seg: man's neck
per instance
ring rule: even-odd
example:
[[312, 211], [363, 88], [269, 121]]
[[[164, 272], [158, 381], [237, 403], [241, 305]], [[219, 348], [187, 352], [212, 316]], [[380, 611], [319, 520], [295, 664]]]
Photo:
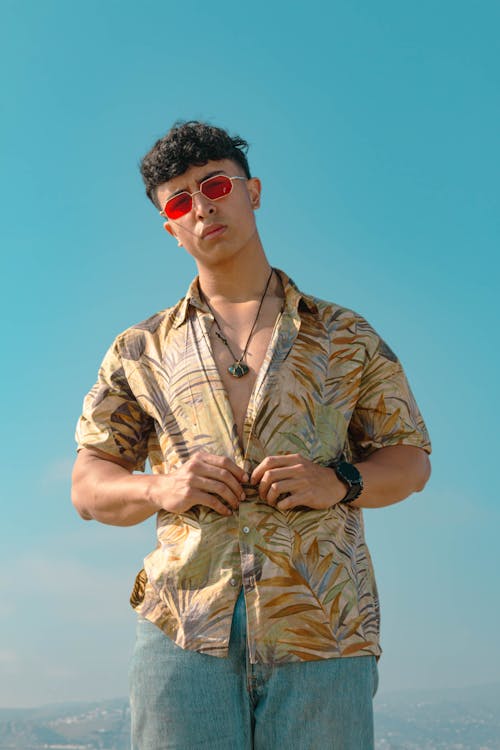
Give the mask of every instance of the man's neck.
[[251, 300], [260, 299], [269, 277], [271, 268], [262, 248], [259, 253], [243, 256], [239, 255], [215, 266], [205, 266], [198, 263], [199, 279], [200, 287], [206, 298], [213, 303], [222, 302], [243, 302]]

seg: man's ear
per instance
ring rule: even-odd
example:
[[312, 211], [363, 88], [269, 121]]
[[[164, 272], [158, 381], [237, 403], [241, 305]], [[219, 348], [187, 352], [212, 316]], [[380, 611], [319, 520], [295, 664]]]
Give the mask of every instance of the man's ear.
[[165, 230], [175, 239], [177, 239], [178, 245], [180, 247], [182, 247], [182, 244], [180, 240], [179, 240], [171, 223], [167, 221], [163, 225]]
[[253, 177], [248, 180], [247, 184], [251, 203], [253, 209], [256, 209], [260, 207], [261, 187], [261, 182], [257, 177]]

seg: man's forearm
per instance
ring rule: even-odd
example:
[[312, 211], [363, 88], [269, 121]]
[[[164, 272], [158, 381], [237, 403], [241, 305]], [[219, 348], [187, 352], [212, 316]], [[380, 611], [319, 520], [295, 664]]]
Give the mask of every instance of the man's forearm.
[[[72, 501], [82, 518], [119, 526], [130, 526], [146, 520], [161, 507], [168, 507], [157, 500], [163, 494], [171, 495], [170, 480], [166, 476], [144, 475], [134, 475], [131, 468], [114, 462], [96, 452], [83, 449], [78, 456], [73, 473]], [[427, 454], [421, 449], [410, 446], [393, 446], [378, 450], [357, 466], [363, 478], [364, 488], [359, 498], [350, 504], [355, 507], [368, 508], [384, 507], [399, 502], [413, 493], [423, 489], [430, 475], [430, 464]], [[213, 506], [215, 496], [209, 492], [224, 490], [224, 485], [218, 483], [214, 489], [209, 488], [199, 501]], [[345, 485], [339, 478], [333, 477], [338, 486], [335, 491], [339, 501], [345, 494]], [[310, 503], [305, 502], [298, 496], [297, 502], [315, 507], [321, 492], [315, 490]], [[328, 479], [325, 492], [327, 501], [331, 502], [331, 470], [327, 469]], [[262, 498], [274, 505], [280, 493], [278, 481], [274, 491], [275, 497], [271, 495]], [[325, 472], [324, 468], [303, 459], [313, 473]], [[280, 456], [266, 461], [295, 461], [298, 457]], [[184, 493], [190, 499], [193, 491], [186, 487]], [[306, 474], [303, 478], [307, 486], [311, 483]], [[218, 462], [228, 460], [215, 457]], [[261, 477], [254, 477], [254, 481], [260, 481]], [[221, 506], [218, 512], [226, 510]], [[237, 495], [233, 487], [234, 499]], [[282, 508], [283, 501], [277, 506]], [[319, 490], [323, 486], [320, 481]], [[187, 505], [194, 503], [190, 500]]]
[[368, 508], [384, 507], [401, 501], [413, 493], [423, 489], [430, 475], [430, 463], [427, 453], [418, 447], [400, 445], [384, 448], [376, 451], [368, 457], [366, 461], [356, 464], [362, 476], [364, 488], [360, 496], [350, 504], [355, 507]]
[[151, 497], [152, 484], [157, 478], [150, 475], [134, 475], [131, 470], [98, 456], [90, 451], [83, 449], [78, 456], [73, 473], [72, 500], [81, 517], [87, 520], [96, 520], [102, 523], [120, 526], [128, 526], [138, 524], [153, 515], [158, 509]]

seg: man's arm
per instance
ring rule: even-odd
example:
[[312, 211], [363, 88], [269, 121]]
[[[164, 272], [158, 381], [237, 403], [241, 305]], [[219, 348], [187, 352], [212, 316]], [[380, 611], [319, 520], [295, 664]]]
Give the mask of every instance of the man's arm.
[[142, 522], [159, 510], [152, 498], [152, 475], [133, 474], [133, 467], [126, 462], [94, 449], [83, 448], [79, 452], [74, 465], [72, 480], [72, 502], [81, 517], [85, 520], [96, 520], [110, 525], [127, 526]]
[[[333, 470], [313, 462], [298, 454], [289, 454], [281, 456], [272, 456], [265, 459], [253, 472], [251, 482], [259, 485], [259, 493], [262, 500], [282, 510], [286, 510], [299, 506], [317, 509], [324, 509], [336, 504], [345, 496], [347, 489], [345, 484], [338, 478]], [[364, 488], [361, 496], [349, 504], [355, 507], [372, 508], [388, 506], [404, 499], [414, 492], [422, 491], [430, 475], [430, 462], [427, 454], [423, 449], [406, 445], [395, 445], [376, 450], [364, 461], [356, 465], [363, 478]], [[279, 500], [284, 493], [289, 496]]]
[[200, 451], [179, 468], [166, 475], [146, 475], [133, 473], [133, 465], [95, 449], [81, 448], [73, 469], [72, 501], [83, 520], [96, 520], [106, 524], [128, 526], [142, 522], [161, 509], [173, 512], [183, 512], [197, 504], [209, 506], [222, 515], [230, 515], [244, 497], [241, 483], [248, 480], [247, 474], [230, 459]]
[[[423, 490], [430, 476], [431, 466], [428, 454], [421, 448], [405, 445], [396, 445], [374, 451], [364, 462], [355, 464], [362, 476], [364, 488], [360, 496], [349, 504], [355, 507], [370, 508], [384, 507], [399, 502], [415, 492], [419, 492]], [[345, 495], [346, 485], [339, 480]]]

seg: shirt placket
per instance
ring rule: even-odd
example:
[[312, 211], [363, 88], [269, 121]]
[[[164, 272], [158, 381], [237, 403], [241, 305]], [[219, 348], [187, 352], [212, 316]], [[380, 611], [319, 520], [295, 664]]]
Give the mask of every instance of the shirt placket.
[[[293, 345], [300, 326], [300, 319], [296, 307], [285, 309], [275, 329], [262, 366], [257, 378], [249, 403], [244, 424], [243, 444], [245, 449], [244, 462], [245, 469], [249, 475], [265, 457], [259, 454], [253, 439], [255, 424], [262, 406], [273, 390], [275, 375]], [[260, 577], [262, 556], [256, 545], [262, 544], [261, 534], [257, 527], [263, 513], [269, 512], [260, 500], [257, 488], [249, 485], [246, 488], [246, 500], [240, 504], [238, 513], [240, 558], [241, 564], [241, 584], [244, 589], [247, 612], [247, 637], [248, 655], [250, 663], [255, 663], [257, 646], [255, 636], [255, 624], [258, 618], [257, 608], [258, 604], [255, 595], [256, 584]]]
[[[219, 372], [218, 372], [210, 345], [210, 330], [213, 324], [213, 317], [209, 312], [198, 308], [196, 318], [198, 332], [197, 343], [198, 366], [207, 372], [207, 367], [213, 372], [213, 376], [207, 378], [210, 390], [206, 395], [211, 399], [212, 407], [213, 421], [211, 425], [212, 434], [216, 436], [216, 442], [222, 454], [232, 457], [237, 465], [244, 466], [244, 459], [237, 435], [234, 429], [234, 417], [229, 399]], [[240, 540], [242, 532], [238, 513], [234, 513], [233, 517], [227, 521], [238, 525], [238, 533], [235, 537], [235, 541], [228, 560], [228, 568], [221, 572], [228, 588], [227, 595], [227, 601], [235, 603], [242, 585], [241, 552]]]

